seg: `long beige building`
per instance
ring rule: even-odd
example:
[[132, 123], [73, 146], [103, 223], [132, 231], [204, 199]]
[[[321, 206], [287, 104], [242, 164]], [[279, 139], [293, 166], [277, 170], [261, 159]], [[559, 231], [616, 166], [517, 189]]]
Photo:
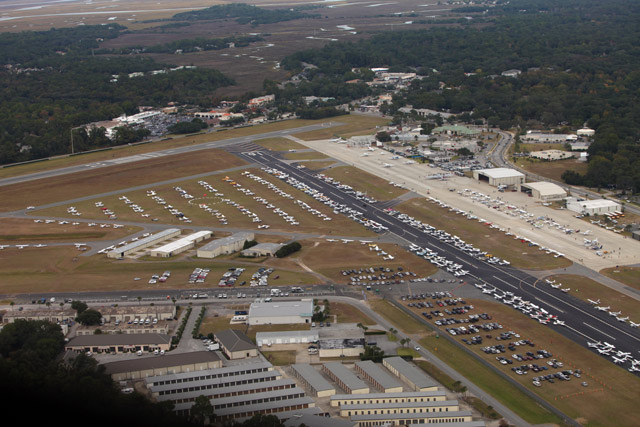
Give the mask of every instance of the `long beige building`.
[[170, 353], [163, 356], [151, 356], [106, 363], [104, 365], [107, 374], [111, 375], [114, 381], [120, 381], [133, 380], [156, 377], [165, 378], [161, 376], [173, 375], [184, 373], [194, 373], [222, 367], [222, 361], [216, 352], [202, 351], [197, 352], [193, 352], [174, 354]]
[[197, 250], [197, 256], [201, 258], [213, 258], [220, 255], [233, 253], [242, 249], [244, 245], [245, 241], [250, 241], [254, 239], [254, 233], [246, 233], [237, 233], [230, 236], [214, 240], [208, 243]]

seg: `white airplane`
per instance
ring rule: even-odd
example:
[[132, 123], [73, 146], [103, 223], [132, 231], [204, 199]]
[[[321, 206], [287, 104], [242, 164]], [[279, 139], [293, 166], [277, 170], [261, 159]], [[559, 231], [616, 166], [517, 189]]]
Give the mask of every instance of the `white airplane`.
[[565, 288], [560, 290], [563, 292], [566, 293], [570, 291], [570, 288]]
[[631, 321], [629, 323], [631, 327], [636, 328], [640, 326], [640, 323], [635, 323]]
[[610, 311], [609, 310], [609, 315], [612, 316], [616, 317], [620, 315], [621, 313], [621, 311], [616, 312]]
[[35, 219], [34, 222], [37, 223], [41, 223], [44, 221], [40, 219]]
[[354, 240], [342, 239], [341, 239], [343, 243], [348, 243], [353, 241]]
[[46, 247], [48, 245], [44, 244], [38, 244], [34, 246], [38, 248]]
[[596, 305], [600, 303], [600, 299], [594, 300], [596, 301], [589, 299], [588, 298], [588, 302], [594, 305]]
[[367, 151], [375, 152], [375, 148], [371, 147], [366, 148], [369, 150]]
[[602, 344], [602, 343], [598, 341], [596, 342], [587, 342], [588, 347], [593, 348], [597, 348], [603, 345]]
[[388, 163], [384, 163], [383, 166], [383, 167], [387, 168], [392, 167], [392, 165]]
[[631, 356], [631, 352], [625, 352], [619, 351], [615, 354], [619, 357], [624, 358], [630, 358]]
[[640, 368], [634, 367], [636, 366], [632, 366], [628, 368], [628, 371], [631, 372], [636, 372], [640, 371]]
[[369, 153], [366, 152], [360, 155], [363, 157], [365, 157], [369, 156]]
[[8, 247], [10, 247], [10, 245], [0, 245], [0, 250], [4, 249]]
[[29, 247], [29, 244], [23, 244], [19, 245], [17, 245], [15, 246], [19, 249], [22, 249], [26, 247]]
[[598, 353], [601, 354], [609, 355], [609, 354], [611, 351], [611, 349], [607, 349], [609, 348], [605, 349], [597, 349]]
[[600, 311], [601, 311], [605, 312], [609, 310], [610, 306], [605, 307], [601, 306], [596, 306], [595, 308]]
[[412, 160], [406, 160], [408, 161], [403, 162], [408, 165], [410, 164], [414, 164], [416, 162]]
[[123, 225], [115, 224], [114, 223], [113, 228], [119, 228], [123, 227]]
[[615, 318], [617, 319], [617, 320], [621, 322], [626, 322], [629, 318], [629, 316], [625, 317], [621, 317], [619, 316]]
[[565, 326], [565, 322], [560, 320], [555, 320], [553, 324], [556, 325], [558, 325]]
[[626, 359], [618, 358], [617, 359], [614, 355], [613, 359], [614, 363], [619, 364], [620, 364], [626, 361]]
[[382, 258], [385, 260], [392, 260], [395, 258], [391, 255], [387, 255], [389, 256]]
[[334, 239], [326, 239], [326, 241], [331, 242], [335, 242], [338, 240]]
[[552, 284], [551, 286], [552, 288], [557, 289], [561, 287], [562, 285], [563, 284], [559, 283], [554, 285]]

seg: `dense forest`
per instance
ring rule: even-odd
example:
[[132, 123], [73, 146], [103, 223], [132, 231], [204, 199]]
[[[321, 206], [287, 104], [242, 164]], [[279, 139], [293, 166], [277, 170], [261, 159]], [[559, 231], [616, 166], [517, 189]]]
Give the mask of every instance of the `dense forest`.
[[[100, 40], [117, 37], [124, 27], [114, 26], [91, 26], [14, 34], [0, 34], [1, 57], [0, 88], [0, 164], [24, 161], [70, 152], [70, 132], [72, 128], [96, 121], [107, 120], [125, 114], [136, 114], [139, 105], [163, 106], [170, 102], [209, 106], [215, 104], [214, 93], [217, 88], [234, 84], [233, 80], [212, 69], [182, 69], [170, 71], [171, 65], [157, 63], [151, 59], [132, 56], [93, 55]], [[123, 131], [121, 136], [110, 141], [96, 131], [82, 134], [77, 149], [83, 150], [130, 142], [143, 135]], [[146, 74], [156, 69], [168, 72], [154, 75]], [[130, 73], [146, 73], [142, 76], [128, 77]]]
[[[487, 121], [490, 125], [508, 129], [554, 128], [560, 126], [580, 127], [586, 124], [596, 130], [596, 138], [590, 149], [589, 173], [585, 176], [571, 175], [573, 182], [599, 187], [613, 185], [623, 190], [638, 191], [640, 187], [640, 110], [637, 106], [640, 83], [640, 3], [629, 0], [598, 1], [594, 0], [512, 0], [503, 7], [495, 7], [483, 20], [491, 24], [475, 28], [472, 23], [455, 28], [437, 28], [421, 31], [386, 32], [356, 43], [332, 43], [323, 48], [299, 52], [286, 58], [282, 65], [293, 72], [302, 72], [304, 63], [315, 65], [313, 79], [341, 78], [344, 82], [353, 78], [353, 68], [389, 66], [392, 71], [416, 71], [425, 78], [414, 81], [409, 89], [396, 94], [388, 112], [392, 113], [405, 105], [449, 111], [455, 113], [468, 112], [471, 119]], [[511, 69], [523, 71], [517, 78], [501, 76], [502, 72]], [[338, 92], [324, 96], [340, 96]]]
[[254, 26], [287, 21], [304, 18], [318, 18], [319, 14], [309, 14], [301, 11], [311, 7], [304, 7], [280, 9], [266, 9], [251, 5], [242, 3], [237, 4], [217, 5], [205, 9], [179, 13], [173, 16], [172, 20], [183, 21], [216, 20], [223, 19], [233, 19], [240, 24], [250, 24]]

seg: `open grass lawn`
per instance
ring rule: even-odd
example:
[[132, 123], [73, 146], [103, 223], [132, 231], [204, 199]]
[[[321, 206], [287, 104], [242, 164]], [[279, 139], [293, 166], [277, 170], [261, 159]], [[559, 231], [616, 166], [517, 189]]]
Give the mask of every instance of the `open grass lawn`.
[[326, 161], [320, 160], [312, 160], [303, 163], [301, 165], [310, 170], [316, 171], [324, 169], [336, 164], [335, 160]]
[[369, 303], [370, 307], [400, 330], [408, 334], [425, 334], [431, 331], [427, 326], [422, 324], [406, 313], [385, 300], [377, 298], [370, 298]]
[[516, 165], [532, 173], [546, 177], [557, 181], [562, 182], [561, 175], [567, 170], [572, 170], [584, 175], [587, 170], [587, 163], [578, 161], [577, 159], [571, 159], [552, 161], [552, 162], [532, 160], [530, 161], [521, 159], [516, 162]]
[[272, 363], [275, 366], [286, 366], [291, 365], [296, 363], [296, 352], [292, 351], [263, 351], [262, 353], [268, 361]]
[[330, 302], [330, 315], [337, 315], [337, 323], [361, 323], [364, 325], [374, 325], [375, 322], [351, 304], [344, 303], [338, 302]]
[[556, 258], [541, 251], [536, 247], [530, 247], [525, 244], [513, 239], [513, 236], [507, 236], [502, 232], [480, 223], [476, 220], [470, 220], [424, 199], [413, 199], [397, 205], [395, 209], [412, 216], [437, 228], [442, 229], [461, 238], [476, 247], [493, 255], [509, 261], [513, 267], [534, 270], [542, 270], [562, 268], [572, 265], [571, 261], [563, 257]]
[[[622, 311], [621, 317], [631, 316], [629, 320], [639, 324], [640, 320], [640, 301], [639, 301], [583, 276], [573, 275], [557, 275], [546, 278], [563, 284], [563, 288], [570, 287], [569, 295], [588, 303], [587, 299], [596, 300], [600, 300], [600, 306], [610, 306], [612, 311]], [[553, 293], [559, 292], [542, 282], [538, 282], [538, 287], [545, 288], [548, 292]]]
[[307, 149], [307, 147], [287, 138], [265, 138], [267, 139], [253, 140], [254, 143], [268, 149], [268, 150], [275, 151], [301, 150]]
[[[567, 382], [544, 383], [541, 387], [532, 386], [531, 378], [537, 374], [516, 375], [509, 368], [525, 363], [514, 361], [514, 365], [501, 365], [495, 359], [495, 355], [488, 355], [481, 351], [481, 347], [497, 344], [495, 337], [485, 339], [481, 346], [467, 346], [461, 342], [462, 337], [455, 337], [460, 343], [559, 409], [584, 425], [607, 426], [613, 418], [620, 425], [634, 425], [634, 414], [635, 397], [640, 393], [640, 381], [630, 373], [571, 341], [549, 328], [504, 305], [489, 301], [467, 299], [475, 308], [474, 313], [488, 313], [493, 317], [492, 321], [501, 323], [505, 330], [519, 333], [522, 339], [528, 339], [536, 343], [536, 347], [517, 348], [516, 353], [523, 354], [527, 351], [546, 349], [565, 365], [562, 369], [582, 369], [583, 376]], [[459, 372], [506, 404], [528, 421], [534, 423], [553, 422], [536, 403], [527, 398], [513, 386], [484, 367], [477, 360], [442, 337], [431, 335], [418, 341], [426, 348], [431, 350]], [[539, 365], [546, 364], [543, 359], [535, 362]], [[580, 385], [584, 380], [589, 384], [586, 388]], [[502, 355], [510, 359], [511, 353], [507, 352]], [[547, 373], [556, 372], [550, 366]], [[442, 329], [441, 334], [448, 333]]]
[[334, 167], [324, 173], [326, 175], [335, 179], [343, 184], [351, 186], [357, 191], [365, 192], [369, 196], [381, 201], [391, 200], [404, 194], [408, 191], [391, 185], [386, 180], [351, 166]]
[[[310, 268], [339, 283], [350, 283], [349, 276], [342, 275], [342, 271], [348, 269], [356, 269], [374, 267], [387, 267], [396, 272], [398, 267], [402, 267], [404, 272], [413, 272], [418, 277], [426, 277], [438, 271], [432, 264], [394, 244], [378, 244], [378, 247], [387, 253], [394, 256], [393, 260], [383, 260], [383, 256], [379, 256], [375, 250], [369, 250], [369, 246], [356, 241], [347, 243], [338, 242], [316, 241], [311, 245], [302, 245], [308, 247], [306, 251], [298, 256]], [[403, 277], [406, 282], [410, 277]]]
[[396, 349], [396, 351], [397, 355], [402, 356], [413, 356], [411, 357], [416, 358], [420, 357], [420, 355], [417, 351], [412, 348], [408, 347], [400, 347]]
[[79, 198], [85, 196], [117, 190], [195, 174], [238, 166], [246, 164], [243, 160], [222, 150], [212, 149], [172, 156], [165, 156], [137, 162], [133, 165], [126, 164], [95, 169], [68, 175], [64, 175], [0, 187], [0, 210], [7, 211], [25, 208], [29, 205], [39, 206], [50, 203]]
[[126, 226], [116, 229], [111, 228], [89, 227], [85, 222], [75, 226], [71, 224], [45, 223], [34, 223], [32, 219], [2, 218], [0, 221], [0, 243], [11, 244], [18, 244], [24, 242], [53, 242], [64, 241], [83, 242], [95, 240], [102, 240], [117, 239], [131, 234], [140, 231], [142, 228], [131, 226]]
[[600, 273], [636, 289], [640, 289], [640, 267], [622, 266], [613, 268], [607, 268], [600, 271]]
[[[99, 291], [152, 289], [156, 290], [165, 289], [173, 295], [190, 289], [211, 287], [211, 291], [215, 293], [220, 290], [217, 286], [218, 281], [229, 267], [242, 267], [246, 268], [238, 280], [248, 282], [251, 276], [260, 266], [237, 262], [218, 262], [214, 260], [178, 260], [147, 262], [108, 259], [106, 255], [80, 256], [80, 252], [73, 247], [49, 247], [43, 248], [26, 248], [22, 250], [11, 248], [0, 251], [0, 293]], [[298, 286], [319, 283], [319, 278], [307, 272], [276, 269], [269, 280], [270, 284], [277, 286], [293, 285]], [[207, 268], [211, 270], [204, 284], [188, 284], [189, 275], [195, 267]], [[149, 278], [154, 274], [160, 274], [166, 270], [172, 271], [171, 278], [164, 283], [148, 284]], [[235, 288], [223, 288], [224, 293], [232, 293], [249, 287], [239, 286]]]
[[344, 124], [340, 126], [334, 126], [308, 132], [296, 133], [296, 137], [307, 141], [325, 139], [330, 139], [336, 136], [340, 136], [346, 138], [353, 136], [374, 134], [376, 131], [376, 126], [380, 126], [389, 123], [389, 119], [380, 118], [354, 114], [350, 114], [322, 120], [329, 123], [334, 123], [339, 122]]

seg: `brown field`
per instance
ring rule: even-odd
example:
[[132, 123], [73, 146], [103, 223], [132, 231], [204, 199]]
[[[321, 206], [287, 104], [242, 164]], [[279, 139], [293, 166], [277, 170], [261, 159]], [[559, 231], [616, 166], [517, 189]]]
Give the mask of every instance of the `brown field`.
[[344, 184], [352, 186], [355, 190], [364, 192], [371, 197], [381, 201], [391, 200], [404, 194], [408, 191], [388, 184], [387, 180], [381, 178], [351, 166], [343, 166], [332, 168], [324, 173], [324, 174], [337, 180]]
[[584, 175], [587, 170], [587, 163], [578, 161], [577, 159], [560, 160], [548, 162], [544, 161], [529, 161], [520, 159], [514, 164], [532, 173], [555, 180], [555, 181], [562, 182], [561, 175], [567, 170], [572, 170]]
[[395, 260], [384, 261], [381, 256], [376, 255], [375, 251], [370, 251], [368, 246], [355, 241], [345, 244], [339, 241], [335, 242], [317, 241], [298, 256], [309, 268], [339, 283], [350, 283], [349, 276], [342, 276], [341, 270], [384, 266], [397, 271], [397, 267], [401, 267], [406, 271], [414, 272], [419, 277], [426, 277], [437, 272], [436, 267], [419, 257], [393, 244], [377, 244], [381, 249], [394, 256]]
[[325, 160], [328, 158], [325, 154], [314, 151], [303, 151], [301, 152], [290, 152], [286, 153], [283, 157], [289, 160]]
[[640, 267], [624, 266], [617, 267], [607, 268], [600, 271], [600, 273], [605, 275], [622, 283], [626, 285], [640, 290]]
[[460, 216], [425, 199], [413, 199], [395, 206], [395, 208], [435, 227], [456, 235], [476, 247], [508, 261], [515, 267], [536, 270], [542, 270], [567, 267], [572, 262], [562, 257], [556, 258], [534, 248], [530, 248], [523, 243], [518, 248], [514, 247], [517, 242], [511, 237], [498, 230], [493, 229], [474, 220], [469, 220]]
[[325, 120], [325, 122], [337, 122], [344, 123], [343, 125], [295, 134], [298, 138], [309, 141], [313, 140], [330, 139], [337, 136], [348, 138], [352, 136], [369, 135], [376, 132], [376, 127], [387, 124], [389, 120], [384, 118], [374, 117], [355, 114], [349, 114]]
[[318, 171], [329, 167], [337, 163], [336, 162], [335, 160], [328, 161], [316, 160], [314, 161], [309, 161], [302, 163], [304, 164], [301, 165], [310, 170]]
[[[243, 267], [247, 270], [240, 275], [240, 280], [248, 282], [251, 276], [261, 266], [237, 261], [225, 261], [189, 259], [189, 251], [179, 259], [171, 260], [159, 260], [152, 262], [140, 262], [129, 260], [120, 261], [107, 258], [106, 255], [81, 256], [78, 250], [71, 246], [65, 247], [28, 248], [21, 250], [10, 248], [0, 251], [0, 269], [3, 279], [0, 283], [0, 293], [51, 292], [100, 291], [118, 290], [165, 289], [173, 295], [196, 288], [210, 287], [217, 292], [217, 281], [229, 267]], [[288, 285], [303, 286], [320, 282], [314, 275], [301, 270], [276, 269], [270, 278], [271, 284], [284, 286]], [[195, 267], [205, 267], [211, 270], [205, 283], [188, 284], [188, 277]], [[167, 282], [151, 285], [147, 283], [152, 274], [160, 274], [168, 269], [173, 274]], [[227, 288], [225, 292], [235, 292], [234, 288]], [[247, 289], [240, 285], [237, 289]], [[136, 276], [141, 280], [135, 281]]]
[[32, 219], [0, 218], [0, 242], [8, 243], [11, 242], [25, 242], [38, 241], [45, 242], [75, 240], [74, 241], [118, 239], [142, 230], [140, 227], [126, 226], [117, 229], [88, 227], [86, 223], [81, 223], [77, 227], [70, 224], [62, 225], [55, 223], [34, 223]]
[[285, 151], [294, 149], [297, 150], [303, 150], [308, 148], [296, 142], [286, 138], [265, 138], [267, 139], [254, 140], [253, 142], [272, 151]]
[[330, 303], [330, 312], [332, 316], [336, 314], [338, 323], [361, 323], [364, 325], [374, 325], [375, 322], [351, 304], [343, 303], [334, 301]]
[[238, 166], [246, 164], [243, 160], [222, 150], [214, 149], [170, 156], [165, 156], [136, 162], [134, 166], [127, 164], [107, 167], [76, 173], [0, 187], [0, 210], [7, 211], [22, 209], [29, 205], [35, 206], [92, 195], [101, 192], [106, 192], [139, 185], [150, 184], [154, 182], [216, 170]]

